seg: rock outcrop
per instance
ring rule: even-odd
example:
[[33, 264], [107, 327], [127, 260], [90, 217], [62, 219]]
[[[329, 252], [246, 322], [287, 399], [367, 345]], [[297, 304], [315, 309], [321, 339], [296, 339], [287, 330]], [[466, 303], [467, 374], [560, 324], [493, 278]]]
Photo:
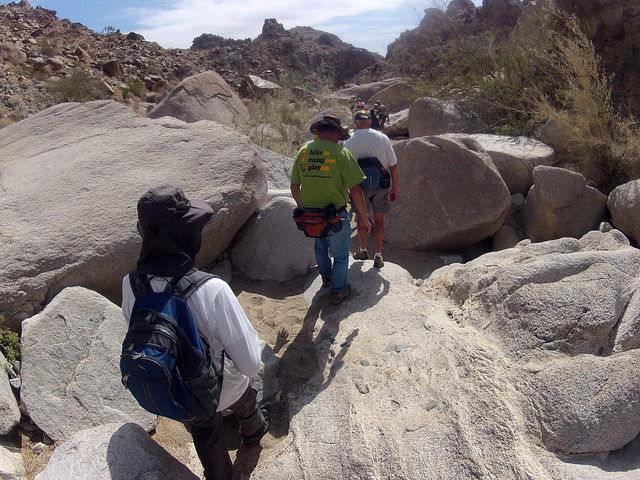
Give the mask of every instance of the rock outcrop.
[[610, 194], [608, 198], [608, 208], [611, 214], [613, 225], [628, 236], [634, 239], [636, 243], [640, 243], [640, 180], [634, 180], [623, 185], [616, 187]]
[[106, 479], [129, 478], [146, 478], [158, 480], [198, 480], [197, 476], [160, 446], [139, 426], [133, 423], [111, 423], [81, 431], [73, 435], [55, 451], [45, 469], [34, 478], [38, 480], [58, 480], [62, 478]]
[[34, 314], [66, 286], [80, 285], [97, 291], [119, 305], [122, 276], [135, 266], [140, 246], [139, 236], [136, 230], [136, 203], [150, 187], [168, 183], [182, 186], [187, 196], [207, 201], [216, 213], [203, 232], [203, 246], [198, 257], [199, 265], [209, 265], [230, 245], [238, 230], [267, 201], [267, 181], [263, 162], [250, 140], [233, 129], [217, 123], [204, 121], [190, 124], [171, 118], [153, 120], [137, 117], [125, 106], [109, 101], [80, 104], [70, 103], [58, 105], [4, 129], [0, 138], [2, 178], [0, 232], [0, 310], [8, 325], [17, 329], [21, 320]]
[[624, 106], [625, 111], [629, 111], [637, 117], [640, 112], [640, 74], [634, 66], [640, 39], [640, 5], [634, 0], [609, 1], [605, 0], [544, 0], [530, 3], [519, 22], [525, 22], [540, 15], [546, 15], [549, 10], [560, 9], [576, 17], [581, 24], [591, 26], [585, 31], [588, 38], [593, 44], [596, 53], [601, 60], [601, 66], [608, 78], [611, 78], [613, 90], [613, 100], [616, 105]]
[[607, 218], [607, 197], [596, 189], [587, 185], [585, 179], [581, 174], [560, 168], [545, 166], [538, 166], [532, 172], [533, 184], [526, 200], [523, 211], [523, 215], [526, 237], [535, 242], [556, 239], [563, 237], [571, 237], [578, 238], [592, 230], [596, 230], [601, 222]]
[[156, 416], [146, 412], [123, 386], [120, 380], [119, 358], [128, 324], [123, 317], [121, 309], [96, 293], [80, 287], [71, 287], [64, 290], [39, 314], [22, 322], [22, 385], [20, 397], [21, 406], [35, 424], [54, 441], [59, 444], [70, 438], [76, 432], [99, 425], [115, 422], [126, 423], [131, 422], [139, 424], [148, 432], [156, 426]]
[[410, 138], [416, 138], [428, 135], [438, 135], [448, 133], [482, 133], [486, 127], [477, 119], [474, 114], [462, 106], [450, 101], [427, 97], [423, 97], [414, 101], [409, 108], [408, 121], [408, 132]]
[[167, 116], [173, 117], [188, 123], [192, 123], [204, 120], [211, 120], [232, 127], [238, 127], [246, 124], [249, 114], [247, 109], [240, 98], [218, 74], [212, 71], [208, 71], [186, 78], [181, 82], [148, 114], [149, 118], [155, 119]]
[[462, 248], [478, 242], [495, 233], [500, 227], [509, 211], [511, 199], [508, 189], [489, 156], [471, 139], [456, 139], [445, 136], [431, 136], [398, 142], [393, 148], [398, 158], [398, 170], [401, 181], [400, 193], [385, 221], [385, 240], [393, 245], [413, 250], [440, 248], [449, 249]]
[[269, 202], [266, 206], [251, 219], [239, 234], [231, 252], [231, 260], [236, 267], [252, 278], [262, 280], [269, 279], [284, 282], [294, 277], [307, 275], [311, 266], [315, 265], [314, 244], [313, 239], [305, 237], [303, 233], [298, 230], [292, 216], [293, 210], [297, 205], [291, 197], [277, 197]]
[[[555, 157], [554, 150], [542, 142], [524, 137], [515, 137], [481, 134], [467, 136], [478, 142], [481, 148], [488, 153], [501, 175], [511, 194], [519, 193], [526, 196], [533, 183], [533, 169], [539, 165], [550, 165]], [[451, 134], [455, 138], [462, 138], [462, 134]]]

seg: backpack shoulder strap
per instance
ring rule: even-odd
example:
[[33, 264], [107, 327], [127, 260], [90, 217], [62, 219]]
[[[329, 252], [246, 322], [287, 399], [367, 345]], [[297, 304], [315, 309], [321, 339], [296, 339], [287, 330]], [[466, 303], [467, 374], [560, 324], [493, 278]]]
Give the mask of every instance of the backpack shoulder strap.
[[152, 291], [151, 287], [149, 284], [149, 278], [144, 274], [139, 273], [136, 271], [132, 271], [129, 275], [129, 279], [132, 290], [135, 297], [136, 298], [144, 294], [148, 293]]
[[[190, 295], [197, 290], [198, 287], [211, 278], [218, 278], [216, 275], [209, 273], [197, 270], [182, 277], [176, 277], [168, 284], [166, 293], [171, 293], [184, 300]], [[130, 284], [135, 297], [136, 298], [144, 294], [153, 292], [150, 283], [150, 278], [145, 274], [138, 273], [137, 271], [132, 271], [129, 275]]]
[[171, 282], [173, 287], [173, 294], [184, 301], [199, 288], [203, 284], [211, 278], [218, 278], [216, 275], [198, 270], [181, 277], [178, 277]]

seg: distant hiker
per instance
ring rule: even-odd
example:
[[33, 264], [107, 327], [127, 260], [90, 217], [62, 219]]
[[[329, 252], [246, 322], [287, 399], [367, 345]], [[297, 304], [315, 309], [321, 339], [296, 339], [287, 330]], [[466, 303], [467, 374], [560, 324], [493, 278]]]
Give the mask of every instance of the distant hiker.
[[[338, 144], [339, 141], [349, 138], [348, 128], [341, 126], [339, 119], [332, 116], [325, 116], [311, 125], [310, 130], [318, 138], [300, 148], [295, 160], [291, 175], [291, 192], [299, 210], [305, 211], [310, 209], [335, 211], [341, 220], [339, 231], [329, 231], [325, 237], [315, 239], [315, 256], [324, 287], [330, 287], [331, 304], [338, 305], [351, 294], [351, 287], [347, 280], [351, 231], [351, 226], [346, 207], [350, 195], [354, 204], [364, 212], [365, 204], [360, 184], [365, 177], [349, 150]], [[372, 230], [368, 220], [364, 219], [361, 228], [362, 235], [365, 236]], [[333, 266], [329, 253], [330, 248], [333, 256]]]
[[[224, 361], [223, 382], [217, 412], [210, 415], [203, 411], [192, 421], [187, 422], [207, 480], [232, 480], [233, 467], [228, 453], [221, 411], [228, 409], [234, 413], [240, 425], [240, 434], [245, 445], [256, 445], [268, 430], [268, 420], [260, 409], [256, 400], [256, 391], [251, 384], [251, 378], [258, 373], [261, 357], [257, 334], [229, 286], [221, 279], [213, 277], [201, 284], [185, 301], [195, 320], [199, 334], [211, 348], [210, 356], [219, 372]], [[195, 258], [201, 246], [202, 230], [214, 213], [206, 202], [187, 199], [180, 187], [166, 185], [150, 189], [137, 203], [138, 218], [137, 228], [143, 240], [135, 274], [145, 276], [153, 292], [164, 292], [178, 278], [198, 271], [195, 266]], [[131, 273], [124, 278], [122, 287], [123, 299], [122, 308], [125, 318], [129, 319], [136, 301], [130, 280]]]
[[380, 130], [380, 125], [378, 116], [376, 111], [377, 105], [374, 104], [370, 110], [369, 111], [369, 117], [371, 121], [370, 129], [371, 128], [375, 130]]
[[377, 102], [373, 105], [375, 105], [380, 127], [380, 131], [384, 131], [385, 124], [387, 121], [389, 117], [388, 109], [387, 108], [384, 104], [380, 104], [380, 102]]
[[351, 137], [342, 144], [354, 155], [367, 178], [361, 185], [366, 203], [366, 209], [361, 209], [359, 205], [352, 205], [357, 214], [356, 218], [359, 244], [359, 249], [352, 257], [357, 260], [365, 260], [369, 258], [366, 246], [366, 240], [367, 234], [363, 224], [369, 224], [367, 211], [373, 210], [375, 248], [374, 267], [381, 268], [384, 264], [382, 252], [385, 231], [384, 226], [384, 215], [390, 211], [391, 203], [397, 198], [398, 188], [398, 178], [397, 159], [390, 141], [388, 137], [382, 133], [372, 129], [372, 120], [368, 111], [364, 110], [355, 113], [354, 122], [356, 129]]

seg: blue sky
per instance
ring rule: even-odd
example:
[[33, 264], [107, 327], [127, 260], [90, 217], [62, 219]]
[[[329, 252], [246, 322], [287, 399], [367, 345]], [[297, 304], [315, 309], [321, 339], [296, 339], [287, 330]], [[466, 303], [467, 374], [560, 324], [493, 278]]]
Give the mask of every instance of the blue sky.
[[[133, 31], [142, 34], [146, 40], [156, 42], [165, 48], [189, 48], [194, 38], [204, 33], [219, 35], [225, 38], [241, 39], [257, 37], [261, 32], [265, 18], [274, 18], [287, 29], [297, 26], [308, 26], [335, 34], [347, 43], [385, 55], [387, 45], [395, 40], [403, 31], [414, 28], [418, 25], [424, 9], [448, 4], [447, 0], [324, 0], [315, 4], [291, 0], [57, 0], [29, 0], [33, 7], [39, 6], [56, 11], [58, 17], [81, 23], [97, 32], [102, 32], [105, 27], [111, 26], [125, 33]], [[474, 0], [477, 5], [483, 0]]]

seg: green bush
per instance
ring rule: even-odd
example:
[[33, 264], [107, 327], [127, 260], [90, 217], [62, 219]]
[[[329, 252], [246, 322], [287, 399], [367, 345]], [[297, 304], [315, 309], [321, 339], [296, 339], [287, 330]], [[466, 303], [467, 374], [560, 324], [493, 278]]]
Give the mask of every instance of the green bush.
[[20, 359], [20, 339], [17, 333], [7, 328], [3, 327], [5, 319], [1, 314], [0, 317], [0, 344], [3, 354], [10, 363]]
[[104, 99], [108, 98], [108, 94], [105, 88], [101, 84], [99, 79], [80, 69], [73, 71], [71, 75], [56, 80], [51, 83], [48, 90], [55, 96], [58, 102], [83, 102], [100, 99]]
[[130, 93], [139, 99], [144, 100], [146, 97], [146, 91], [147, 91], [145, 83], [140, 81], [132, 80], [126, 80], [126, 87], [123, 91], [123, 95], [126, 99], [127, 94]]
[[454, 100], [465, 104], [482, 119], [492, 133], [512, 135], [529, 135], [534, 127], [552, 119], [569, 134], [565, 147], [556, 151], [556, 164], [581, 172], [589, 182], [606, 194], [615, 186], [640, 176], [639, 133], [630, 128], [635, 119], [624, 117], [612, 102], [611, 78], [605, 76], [587, 30], [574, 17], [559, 10], [545, 12], [536, 18], [527, 30], [515, 31], [507, 38], [499, 32], [485, 31], [477, 35], [468, 35], [462, 30], [456, 32], [446, 41], [430, 49], [423, 56], [430, 70], [421, 72], [416, 83], [425, 94]]
[[107, 36], [113, 35], [119, 32], [119, 30], [117, 30], [112, 26], [108, 26], [104, 27], [101, 33], [102, 35]]
[[55, 56], [58, 52], [56, 48], [47, 37], [39, 37], [37, 40], [37, 44], [40, 49], [40, 53], [47, 56]]
[[303, 129], [312, 115], [310, 106], [306, 101], [299, 99], [295, 92], [297, 88], [314, 91], [330, 92], [329, 86], [330, 80], [326, 76], [319, 74], [312, 74], [306, 77], [299, 72], [293, 71], [279, 80], [280, 89], [258, 98], [247, 100], [247, 107], [250, 113], [250, 121], [247, 133], [255, 144], [289, 157], [295, 156], [300, 145], [300, 133]]

